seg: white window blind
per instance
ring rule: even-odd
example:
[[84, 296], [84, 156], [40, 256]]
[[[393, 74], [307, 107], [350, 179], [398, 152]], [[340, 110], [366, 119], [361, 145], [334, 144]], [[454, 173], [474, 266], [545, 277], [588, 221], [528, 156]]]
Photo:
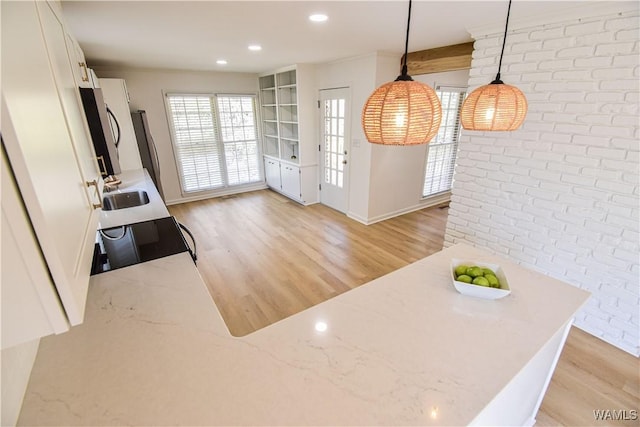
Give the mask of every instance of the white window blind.
[[167, 98], [172, 128], [174, 149], [183, 192], [185, 193], [208, 190], [260, 181], [259, 155], [256, 126], [254, 97], [245, 95], [196, 95], [168, 94]]
[[259, 181], [261, 179], [260, 174], [258, 144], [257, 138], [254, 99], [247, 96], [218, 96], [217, 101], [220, 123], [220, 127], [226, 162], [227, 176], [229, 185], [236, 185], [244, 183]]
[[458, 146], [458, 139], [460, 131], [460, 112], [466, 91], [465, 88], [437, 86], [436, 92], [441, 101], [442, 107], [442, 121], [437, 136], [429, 144], [427, 150], [427, 157], [423, 190], [423, 197], [430, 197], [450, 190], [453, 182], [453, 176]]

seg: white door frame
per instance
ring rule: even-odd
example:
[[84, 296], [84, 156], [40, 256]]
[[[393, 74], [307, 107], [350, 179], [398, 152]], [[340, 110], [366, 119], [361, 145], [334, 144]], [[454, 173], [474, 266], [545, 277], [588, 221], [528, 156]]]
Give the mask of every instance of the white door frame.
[[[320, 203], [346, 214], [348, 212], [349, 198], [351, 147], [351, 92], [350, 87], [323, 88], [319, 92], [319, 169], [319, 181], [320, 185], [319, 198]], [[332, 132], [335, 127], [336, 139], [334, 143], [335, 153], [329, 153], [329, 158], [325, 160], [326, 154], [325, 135], [325, 107], [324, 100], [344, 99], [343, 107], [333, 104], [332, 108], [340, 107], [335, 111], [339, 115], [331, 125]], [[329, 171], [325, 170], [325, 161], [329, 162]]]

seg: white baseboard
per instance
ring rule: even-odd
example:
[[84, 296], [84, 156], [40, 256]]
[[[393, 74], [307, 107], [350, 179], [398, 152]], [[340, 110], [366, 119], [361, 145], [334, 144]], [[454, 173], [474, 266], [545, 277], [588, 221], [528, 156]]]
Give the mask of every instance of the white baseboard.
[[366, 218], [352, 212], [348, 212], [347, 216], [366, 225], [370, 225], [379, 222], [422, 209], [434, 206], [448, 202], [450, 199], [450, 195], [448, 194], [441, 197], [437, 197], [426, 199], [415, 205], [373, 217]]
[[260, 190], [268, 188], [265, 183], [260, 183], [242, 187], [227, 188], [208, 192], [203, 192], [192, 196], [188, 196], [177, 199], [169, 200], [165, 200], [165, 204], [168, 206], [170, 205], [179, 204], [207, 199], [212, 198], [235, 194]]

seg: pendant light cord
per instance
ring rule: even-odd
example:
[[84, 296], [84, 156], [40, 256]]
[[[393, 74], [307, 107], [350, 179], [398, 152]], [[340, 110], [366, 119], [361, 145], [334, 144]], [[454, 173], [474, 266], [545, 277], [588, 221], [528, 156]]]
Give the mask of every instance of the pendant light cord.
[[512, 0], [509, 0], [505, 28], [501, 53], [499, 62], [499, 66], [497, 74], [495, 80], [490, 84], [504, 84], [501, 80], [501, 75], [500, 75], [503, 56], [505, 47], [509, 21], [510, 11]]
[[401, 75], [395, 81], [410, 81], [414, 80], [408, 75], [407, 59], [408, 53], [408, 48], [409, 34], [410, 26], [411, 12], [412, 0], [409, 0], [408, 17], [407, 22], [407, 26], [405, 44], [405, 50]]

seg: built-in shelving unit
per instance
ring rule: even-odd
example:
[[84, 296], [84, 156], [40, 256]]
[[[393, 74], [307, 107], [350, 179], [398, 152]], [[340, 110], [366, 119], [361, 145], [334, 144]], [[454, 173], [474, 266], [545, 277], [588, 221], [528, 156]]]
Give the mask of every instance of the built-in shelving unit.
[[279, 156], [279, 151], [278, 120], [276, 94], [275, 75], [268, 75], [260, 78], [259, 82], [260, 86], [261, 113], [262, 121], [262, 127], [264, 154], [274, 156]]
[[[265, 174], [268, 186], [299, 202], [306, 204], [317, 202], [317, 153], [314, 135], [315, 130], [313, 104], [314, 100], [313, 73], [310, 66], [293, 66], [259, 77], [261, 113], [261, 127], [263, 142], [263, 152], [265, 156]], [[304, 76], [304, 88], [300, 84], [300, 76]], [[301, 99], [306, 108], [299, 111]], [[301, 133], [301, 123], [306, 133]]]

